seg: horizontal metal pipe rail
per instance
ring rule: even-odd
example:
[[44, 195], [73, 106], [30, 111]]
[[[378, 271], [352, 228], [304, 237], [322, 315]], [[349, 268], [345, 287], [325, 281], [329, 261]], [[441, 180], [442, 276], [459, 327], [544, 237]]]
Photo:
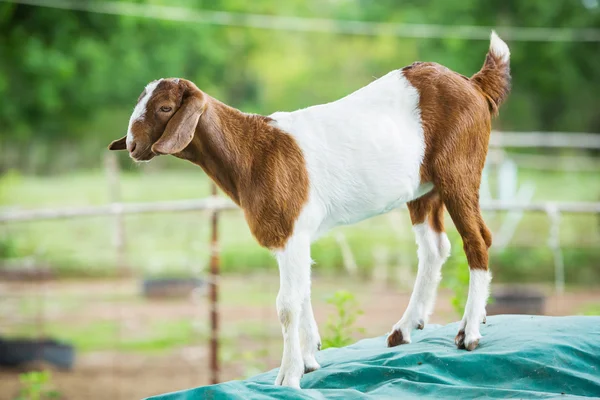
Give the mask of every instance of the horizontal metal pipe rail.
[[[91, 217], [153, 213], [185, 212], [198, 211], [222, 211], [238, 209], [237, 205], [225, 198], [219, 197], [208, 197], [203, 199], [140, 203], [116, 203], [99, 206], [69, 207], [69, 208], [24, 210], [18, 209], [5, 210], [0, 213], [0, 223], [61, 219], [67, 219]], [[543, 202], [524, 204], [512, 203], [497, 201], [491, 201], [480, 204], [482, 211], [496, 211], [501, 212], [518, 210], [528, 212], [557, 213], [585, 213], [600, 214], [600, 202]]]

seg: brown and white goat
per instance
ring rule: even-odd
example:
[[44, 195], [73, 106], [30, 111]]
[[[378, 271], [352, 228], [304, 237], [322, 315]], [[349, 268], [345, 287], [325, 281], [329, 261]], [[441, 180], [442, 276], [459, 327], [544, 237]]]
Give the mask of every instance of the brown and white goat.
[[482, 218], [479, 206], [479, 186], [487, 150], [492, 118], [508, 95], [510, 84], [508, 46], [492, 31], [490, 48], [481, 71], [468, 78], [435, 63], [417, 63], [389, 73], [357, 91], [337, 101], [291, 112], [279, 112], [266, 116], [243, 113], [214, 99], [185, 79], [160, 79], [147, 85], [135, 107], [126, 136], [110, 144], [111, 151], [127, 149], [135, 161], [148, 161], [156, 155], [170, 154], [199, 165], [243, 211], [252, 233], [261, 245], [274, 251], [280, 270], [280, 289], [276, 303], [284, 338], [283, 358], [275, 384], [298, 387], [303, 373], [320, 368], [314, 355], [320, 347], [320, 339], [310, 300], [310, 244], [333, 227], [356, 222], [391, 210], [407, 202], [418, 246], [419, 265], [414, 289], [407, 309], [388, 336], [388, 347], [410, 342], [411, 329], [423, 327], [432, 311], [442, 265], [450, 253], [450, 244], [444, 231], [443, 212], [445, 205], [462, 238], [470, 269], [470, 287], [465, 312], [455, 342], [460, 349], [475, 350], [481, 337], [478, 325], [484, 320], [491, 276], [488, 270], [488, 249], [491, 244], [491, 235]]

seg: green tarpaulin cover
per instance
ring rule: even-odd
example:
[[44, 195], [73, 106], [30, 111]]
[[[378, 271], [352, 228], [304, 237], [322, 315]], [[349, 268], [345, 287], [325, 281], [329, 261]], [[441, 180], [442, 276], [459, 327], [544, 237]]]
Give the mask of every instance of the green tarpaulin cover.
[[444, 326], [429, 325], [422, 331], [413, 331], [411, 344], [386, 349], [385, 336], [360, 341], [348, 347], [321, 351], [317, 356], [322, 368], [303, 377], [301, 381], [302, 390], [273, 386], [277, 369], [243, 381], [233, 381], [152, 397], [152, 400], [234, 399], [381, 399], [433, 398], [438, 399], [461, 398], [555, 398], [600, 397], [600, 317], [555, 317], [503, 315], [488, 317], [486, 325], [481, 325], [482, 338], [479, 348], [472, 352], [456, 349], [453, 340], [458, 328], [458, 322]]

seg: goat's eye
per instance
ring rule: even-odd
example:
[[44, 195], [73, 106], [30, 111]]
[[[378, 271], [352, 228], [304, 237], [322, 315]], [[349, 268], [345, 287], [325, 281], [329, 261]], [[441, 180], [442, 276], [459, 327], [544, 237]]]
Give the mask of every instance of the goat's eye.
[[163, 112], [169, 112], [173, 109], [172, 108], [167, 106], [164, 106], [160, 108], [160, 111]]

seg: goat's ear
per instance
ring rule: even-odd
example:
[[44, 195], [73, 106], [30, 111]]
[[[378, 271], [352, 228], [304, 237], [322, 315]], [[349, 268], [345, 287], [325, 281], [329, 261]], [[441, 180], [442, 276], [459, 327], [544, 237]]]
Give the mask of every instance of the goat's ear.
[[109, 150], [125, 150], [126, 148], [126, 136], [125, 136], [121, 138], [110, 143], [110, 144], [108, 147]]
[[192, 140], [200, 117], [204, 109], [204, 101], [202, 93], [197, 88], [191, 93], [187, 93], [181, 106], [169, 121], [162, 136], [153, 144], [151, 149], [154, 154], [173, 154], [182, 151]]

